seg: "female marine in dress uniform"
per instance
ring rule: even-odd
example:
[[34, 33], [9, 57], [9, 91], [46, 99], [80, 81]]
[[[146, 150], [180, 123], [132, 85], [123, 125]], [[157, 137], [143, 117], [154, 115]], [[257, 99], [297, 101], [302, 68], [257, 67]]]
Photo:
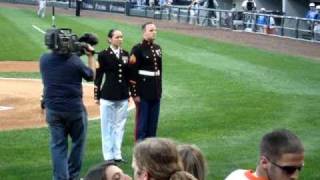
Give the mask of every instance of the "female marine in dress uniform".
[[[129, 95], [128, 84], [128, 60], [129, 56], [128, 52], [122, 49], [121, 47], [123, 40], [123, 36], [121, 31], [112, 29], [108, 34], [109, 47], [99, 53], [98, 58], [99, 67], [97, 69], [97, 73], [95, 83], [95, 99], [100, 105], [101, 127], [103, 156], [105, 161], [113, 160], [117, 162], [123, 161], [121, 153], [121, 146], [123, 138], [125, 125], [128, 113], [127, 111], [128, 107], [128, 99]], [[103, 78], [104, 82], [102, 84]]]

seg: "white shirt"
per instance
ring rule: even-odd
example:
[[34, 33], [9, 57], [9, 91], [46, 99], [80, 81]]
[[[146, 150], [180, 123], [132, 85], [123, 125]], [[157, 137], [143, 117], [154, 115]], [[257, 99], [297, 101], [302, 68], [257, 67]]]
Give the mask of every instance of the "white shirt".
[[118, 59], [120, 56], [120, 48], [115, 49], [113, 46], [110, 46], [110, 47], [114, 53], [117, 57]]
[[240, 169], [236, 170], [229, 174], [225, 179], [226, 180], [251, 180], [266, 179], [268, 178], [262, 177], [257, 177], [255, 173], [253, 172], [255, 171], [249, 170]]

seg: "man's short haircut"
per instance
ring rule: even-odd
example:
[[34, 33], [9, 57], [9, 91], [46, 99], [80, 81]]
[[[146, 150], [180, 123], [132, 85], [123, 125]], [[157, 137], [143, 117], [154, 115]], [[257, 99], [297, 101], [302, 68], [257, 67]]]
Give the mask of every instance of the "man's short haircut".
[[278, 129], [264, 135], [261, 142], [260, 147], [260, 155], [268, 158], [273, 161], [276, 161], [280, 159], [283, 154], [290, 153], [303, 153], [304, 149], [302, 144], [300, 140], [295, 134], [288, 130], [284, 129]]
[[151, 24], [155, 24], [154, 23], [150, 21], [151, 22], [148, 22], [144, 23], [141, 27], [144, 32], [145, 30], [147, 25]]

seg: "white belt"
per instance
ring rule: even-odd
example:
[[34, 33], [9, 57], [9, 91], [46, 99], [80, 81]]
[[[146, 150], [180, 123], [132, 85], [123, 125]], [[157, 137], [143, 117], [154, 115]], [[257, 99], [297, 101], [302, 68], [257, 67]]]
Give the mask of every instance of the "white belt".
[[153, 71], [140, 70], [139, 69], [138, 74], [148, 76], [160, 76], [160, 71], [159, 70], [155, 72]]

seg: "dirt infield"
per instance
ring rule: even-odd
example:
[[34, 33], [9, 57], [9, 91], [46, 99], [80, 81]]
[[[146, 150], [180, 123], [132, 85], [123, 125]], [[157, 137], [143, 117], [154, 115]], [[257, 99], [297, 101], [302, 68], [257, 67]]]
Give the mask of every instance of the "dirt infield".
[[[17, 129], [31, 128], [38, 127], [42, 127], [46, 126], [44, 112], [41, 111], [40, 104], [40, 99], [42, 92], [43, 87], [40, 79], [27, 79], [5, 78], [0, 78], [0, 87], [5, 87], [0, 89], [0, 131], [6, 130]], [[39, 66], [38, 62], [30, 61], [5, 61], [0, 63], [0, 72], [39, 72]], [[93, 95], [94, 90], [92, 84], [85, 83], [83, 86], [83, 100], [88, 112], [89, 119], [95, 119], [99, 117], [99, 106], [94, 102]], [[131, 98], [129, 104], [129, 110], [134, 109], [134, 104]]]
[[[40, 80], [20, 79], [16, 79], [0, 78], [0, 87], [6, 87], [1, 89], [0, 94], [0, 130], [4, 130], [19, 129], [27, 128], [42, 127], [46, 125], [44, 113], [41, 112], [40, 105], [40, 99], [42, 92], [42, 84]], [[23, 61], [5, 61], [0, 63], [0, 72], [39, 72], [39, 66], [38, 62], [30, 61], [29, 62]], [[89, 84], [85, 84], [83, 90], [84, 94], [83, 99], [88, 111], [89, 118], [94, 118], [99, 116], [99, 107], [95, 103], [93, 99], [93, 86]]]
[[39, 72], [39, 63], [36, 61], [27, 61], [29, 62], [23, 61], [1, 61], [0, 64], [0, 72]]
[[[6, 87], [1, 89], [0, 94], [0, 130], [4, 130], [17, 129], [27, 128], [42, 127], [46, 125], [44, 114], [41, 110], [40, 105], [40, 97], [42, 93], [42, 85], [41, 80], [19, 79], [12, 79], [0, 78], [0, 87]], [[84, 94], [83, 99], [87, 108], [89, 114], [89, 118], [94, 118], [99, 116], [99, 110], [98, 105], [96, 105], [93, 99], [93, 86], [89, 84], [85, 84], [83, 90]]]

